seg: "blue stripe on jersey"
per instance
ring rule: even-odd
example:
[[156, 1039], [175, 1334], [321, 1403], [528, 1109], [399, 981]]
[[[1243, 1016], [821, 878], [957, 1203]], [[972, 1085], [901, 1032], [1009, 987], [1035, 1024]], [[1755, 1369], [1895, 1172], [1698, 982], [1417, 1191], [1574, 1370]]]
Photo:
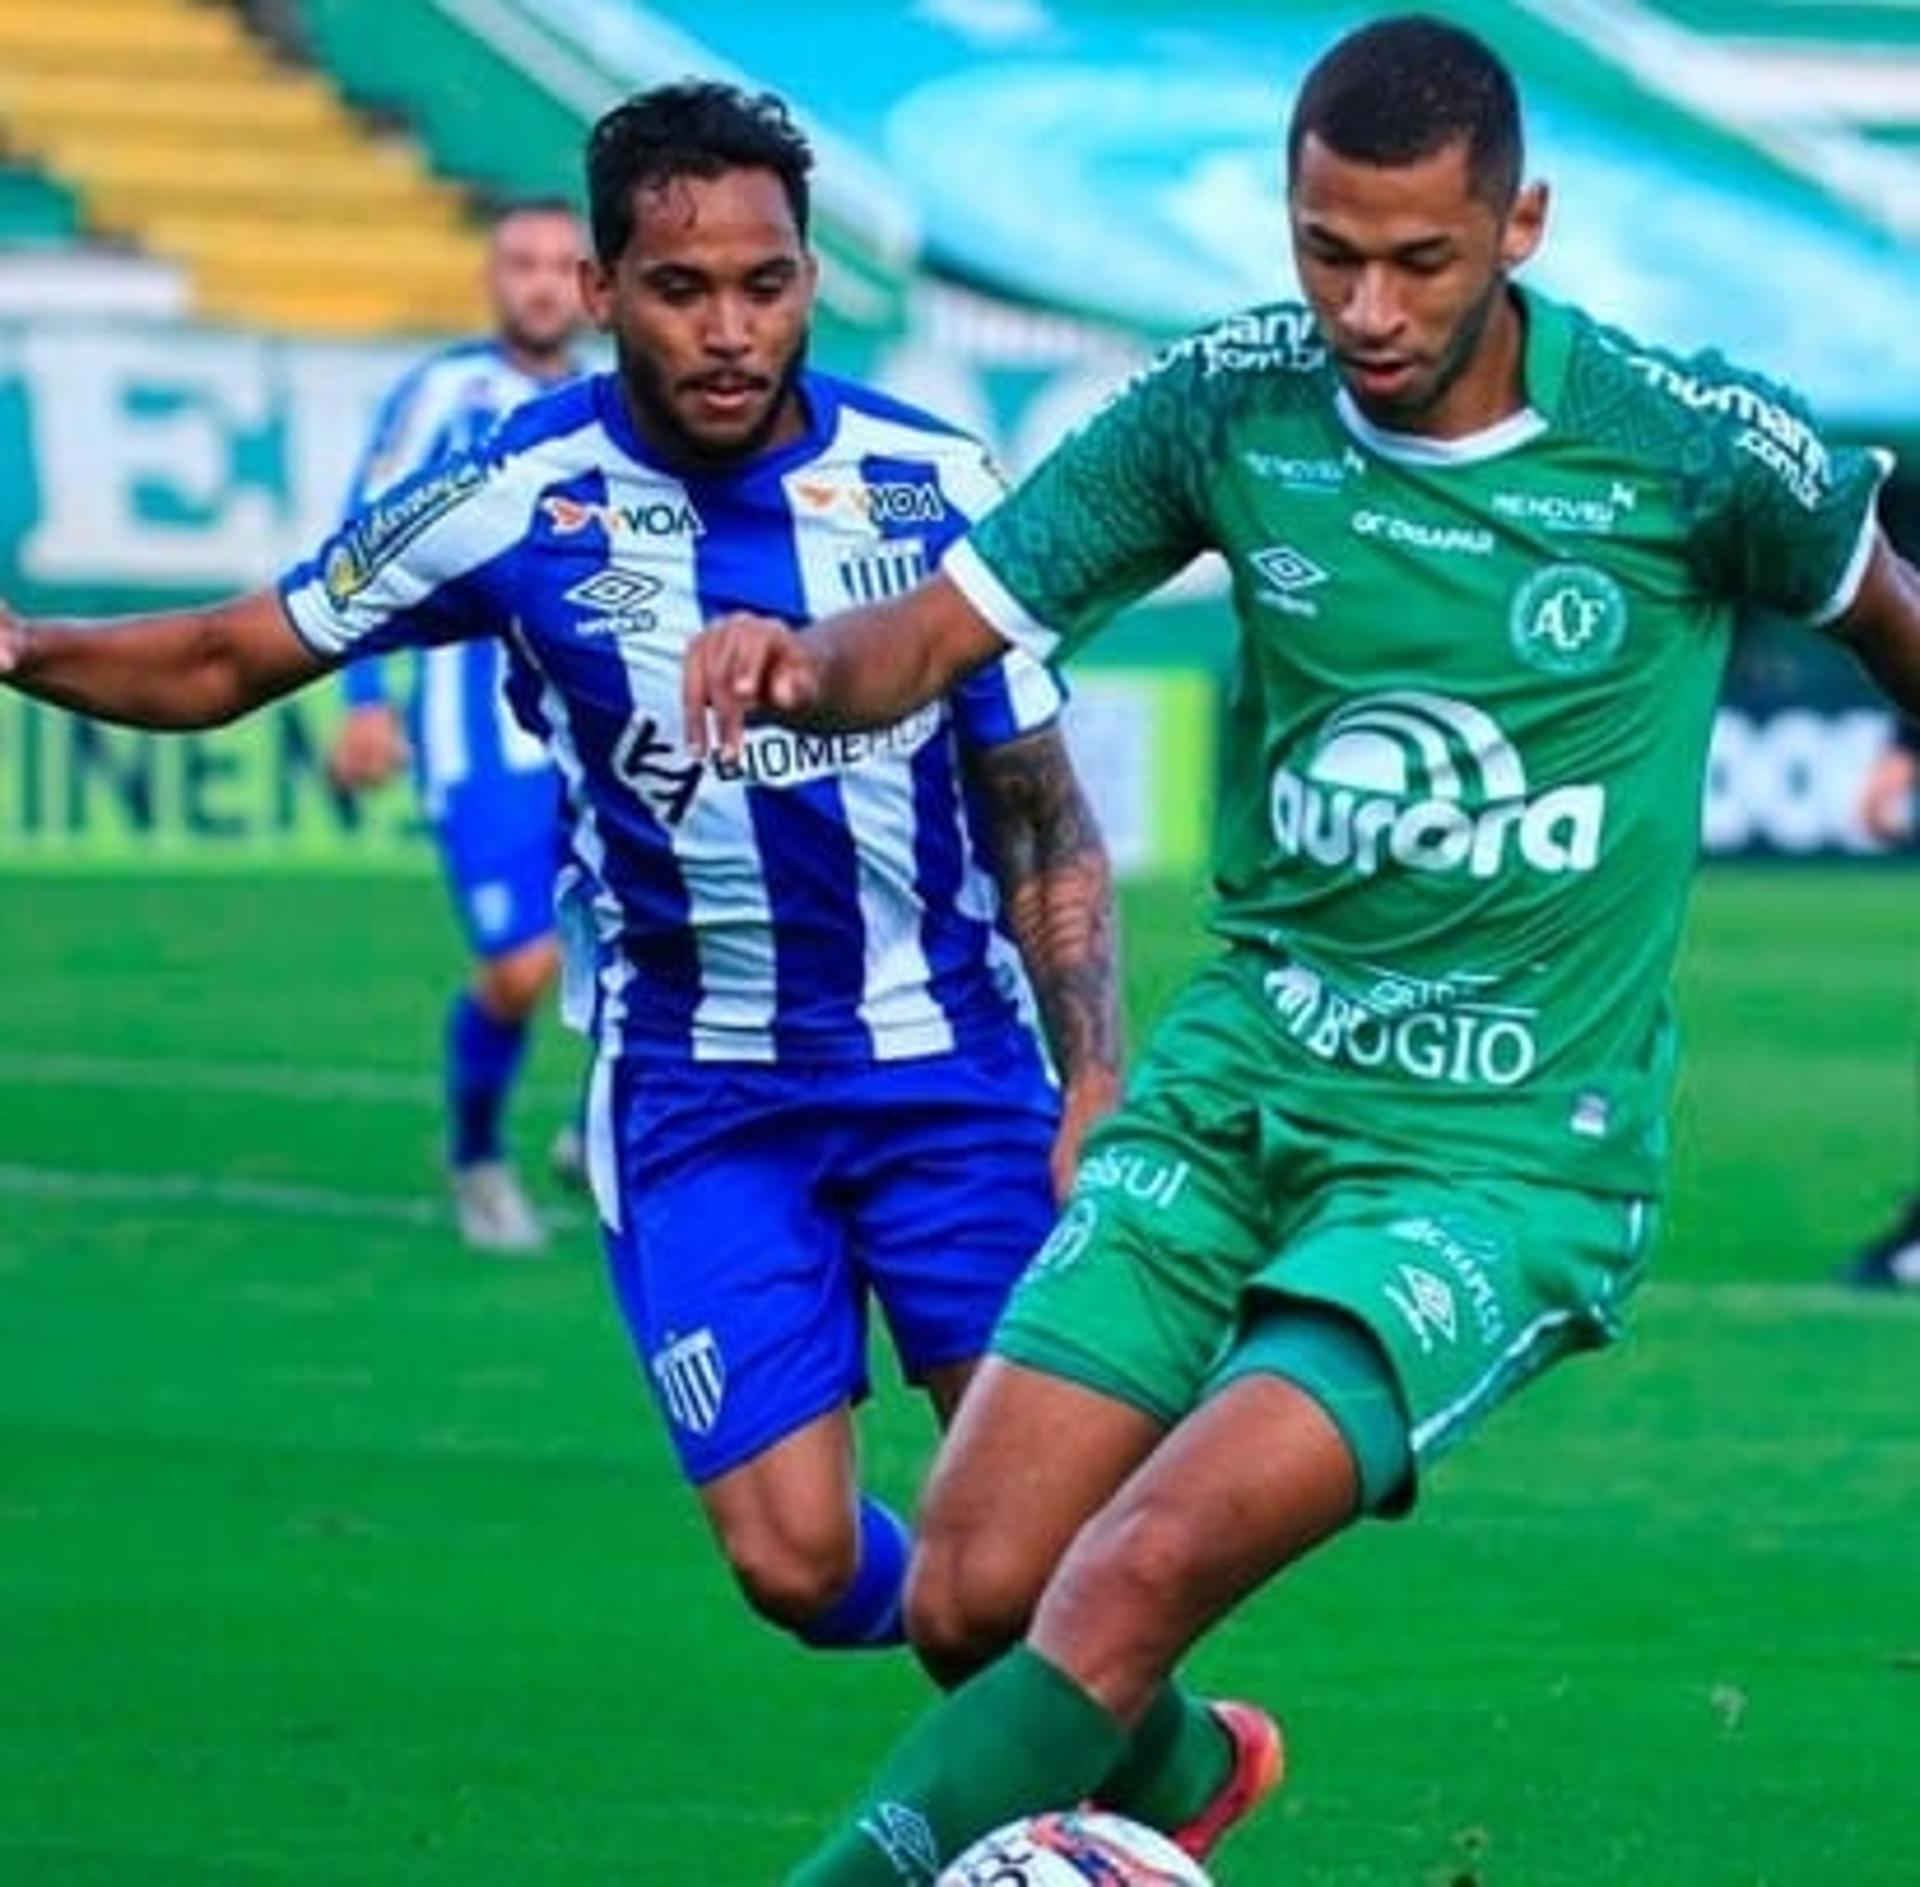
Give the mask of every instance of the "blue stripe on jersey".
[[[619, 1033], [678, 1059], [690, 1057], [691, 1025], [703, 991], [690, 894], [665, 825], [652, 804], [632, 789], [616, 756], [628, 736], [637, 703], [612, 637], [576, 638], [571, 645], [544, 645], [540, 717], [552, 730], [552, 749], [561, 771], [575, 857], [598, 845], [600, 856], [585, 859], [591, 880], [617, 900], [621, 915], [616, 951], [634, 971], [617, 994], [625, 1013]], [[542, 497], [587, 508], [609, 502], [606, 475], [594, 471], [544, 485]], [[526, 544], [559, 543], [562, 529], [551, 511], [542, 511], [529, 526]], [[605, 974], [597, 978], [596, 1009], [603, 1006], [609, 994]], [[536, 658], [526, 650], [519, 659], [531, 672]], [[592, 1033], [599, 1039], [602, 1016], [595, 1014]]]

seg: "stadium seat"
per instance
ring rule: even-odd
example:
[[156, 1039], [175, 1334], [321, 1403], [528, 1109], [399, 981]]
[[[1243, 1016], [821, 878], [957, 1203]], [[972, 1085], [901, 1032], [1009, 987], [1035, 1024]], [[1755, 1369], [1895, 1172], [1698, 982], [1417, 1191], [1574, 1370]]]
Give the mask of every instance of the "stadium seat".
[[417, 147], [358, 118], [319, 75], [293, 67], [252, 34], [237, 7], [200, 0], [96, 0], [59, 10], [21, 0], [0, 0], [0, 133], [10, 154], [33, 164], [79, 205], [70, 222], [187, 268], [197, 311], [216, 320], [328, 333], [360, 334], [467, 327], [479, 319], [479, 242], [460, 190], [433, 176]]

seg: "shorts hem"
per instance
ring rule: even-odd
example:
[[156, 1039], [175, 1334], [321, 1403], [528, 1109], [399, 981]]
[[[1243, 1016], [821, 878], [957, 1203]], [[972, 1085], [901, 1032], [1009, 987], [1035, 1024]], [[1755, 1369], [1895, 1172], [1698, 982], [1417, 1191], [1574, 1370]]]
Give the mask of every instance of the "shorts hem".
[[1075, 1384], [1127, 1405], [1169, 1428], [1175, 1426], [1186, 1411], [1168, 1404], [1087, 1353], [1055, 1341], [1023, 1342], [1017, 1332], [1002, 1331], [993, 1338], [988, 1353], [1004, 1360]]

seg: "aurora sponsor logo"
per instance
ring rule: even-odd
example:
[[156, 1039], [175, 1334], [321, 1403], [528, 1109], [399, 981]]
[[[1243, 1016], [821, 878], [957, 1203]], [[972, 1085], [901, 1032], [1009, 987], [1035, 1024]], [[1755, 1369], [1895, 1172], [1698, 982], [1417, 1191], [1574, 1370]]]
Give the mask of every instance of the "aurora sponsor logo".
[[1509, 1089], [1527, 1080], [1539, 1060], [1534, 1009], [1485, 1001], [1475, 995], [1494, 979], [1463, 973], [1440, 978], [1412, 978], [1380, 970], [1375, 983], [1364, 991], [1345, 991], [1297, 961], [1267, 973], [1263, 990], [1286, 1035], [1317, 1060], [1359, 1071], [1396, 1073], [1424, 1083], [1460, 1088]]
[[1270, 789], [1270, 820], [1280, 854], [1372, 877], [1390, 864], [1412, 871], [1491, 878], [1516, 864], [1548, 874], [1591, 872], [1597, 862], [1606, 808], [1605, 787], [1585, 782], [1532, 793], [1521, 756], [1490, 715], [1470, 702], [1417, 691], [1394, 691], [1362, 698], [1333, 713], [1316, 731], [1305, 765], [1277, 767]]

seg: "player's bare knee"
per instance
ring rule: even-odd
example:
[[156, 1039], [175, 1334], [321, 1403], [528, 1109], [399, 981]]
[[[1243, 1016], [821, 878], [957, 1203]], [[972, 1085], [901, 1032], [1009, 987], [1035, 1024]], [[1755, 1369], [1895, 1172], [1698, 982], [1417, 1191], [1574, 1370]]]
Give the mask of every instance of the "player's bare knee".
[[942, 1682], [955, 1683], [999, 1654], [1023, 1634], [1037, 1594], [1037, 1581], [1019, 1557], [979, 1538], [935, 1539], [920, 1541], [909, 1570], [904, 1600], [905, 1630], [922, 1663]]
[[843, 1534], [798, 1538], [770, 1528], [748, 1528], [722, 1539], [723, 1550], [748, 1605], [767, 1620], [790, 1629], [802, 1627], [834, 1605], [851, 1587], [858, 1565], [858, 1538], [849, 1528]]
[[858, 1564], [858, 1543], [853, 1540], [804, 1543], [763, 1536], [757, 1540], [726, 1544], [726, 1555], [742, 1594], [759, 1615], [791, 1629], [818, 1617], [847, 1592]]
[[1195, 1583], [1201, 1549], [1189, 1517], [1162, 1501], [1134, 1501], [1099, 1515], [1078, 1538], [1050, 1589], [1049, 1598], [1099, 1615], [1117, 1618], [1174, 1612]]

